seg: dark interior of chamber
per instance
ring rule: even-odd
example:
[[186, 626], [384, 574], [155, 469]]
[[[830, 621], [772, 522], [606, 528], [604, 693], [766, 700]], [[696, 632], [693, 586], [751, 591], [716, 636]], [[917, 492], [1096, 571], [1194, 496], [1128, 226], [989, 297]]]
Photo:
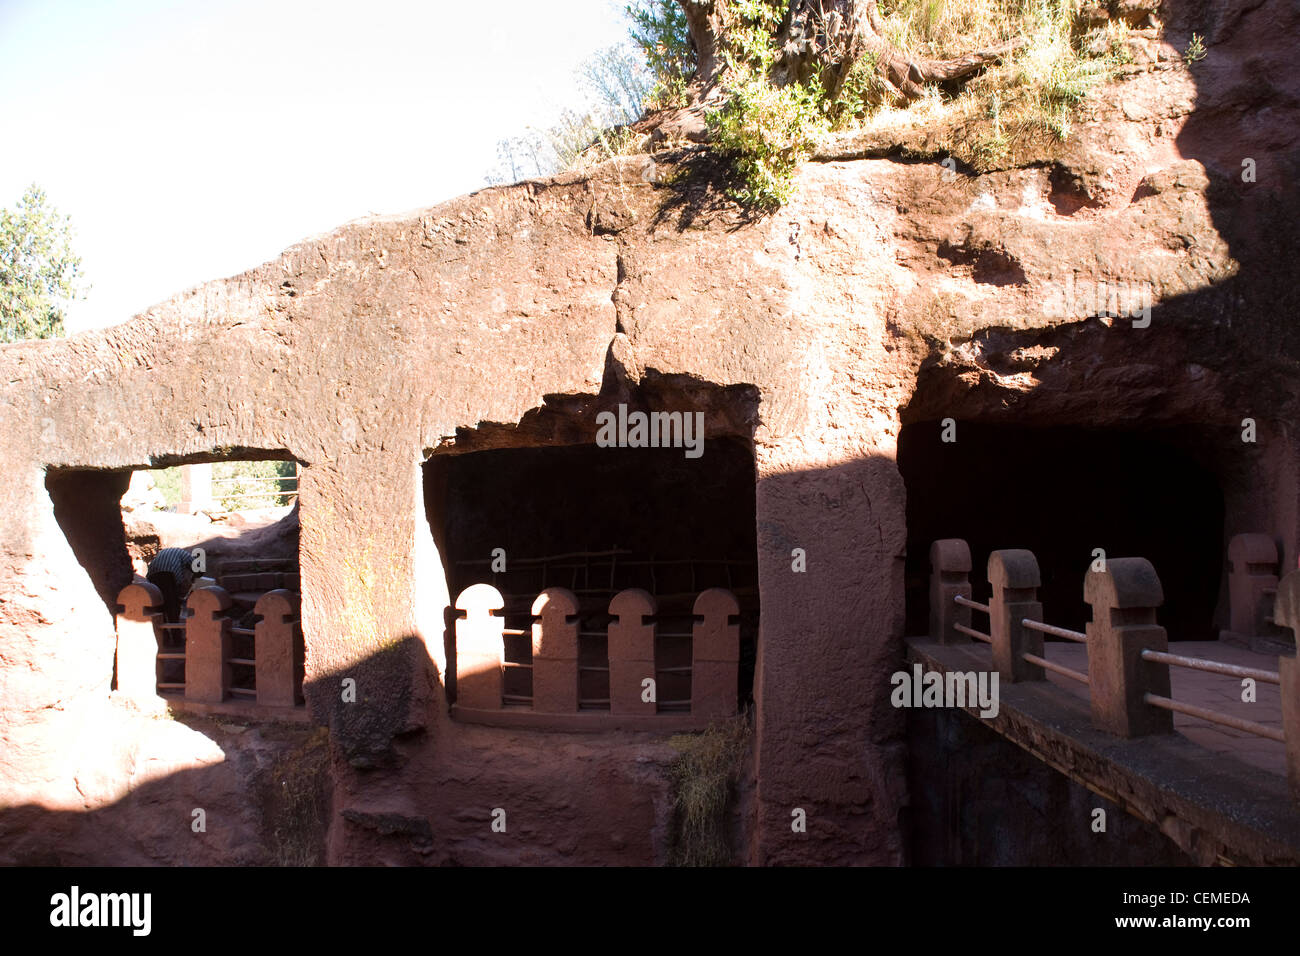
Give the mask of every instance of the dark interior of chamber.
[[[1043, 580], [1039, 595], [1047, 622], [1082, 631], [1092, 611], [1083, 601], [1084, 577], [1099, 547], [1108, 558], [1140, 556], [1151, 560], [1162, 583], [1165, 600], [1156, 617], [1172, 641], [1217, 639], [1216, 613], [1225, 566], [1223, 493], [1212, 466], [1198, 449], [1195, 434], [1176, 429], [1122, 430], [1067, 427], [1036, 428], [956, 422], [954, 442], [944, 442], [942, 422], [928, 421], [905, 425], [899, 438], [898, 463], [907, 489], [906, 633], [920, 636], [928, 631], [929, 547], [936, 538], [964, 538], [972, 553], [971, 579], [976, 601], [988, 600], [987, 558], [996, 549], [1027, 548], [1036, 554]], [[988, 624], [977, 615], [976, 627]]]
[[[608, 709], [609, 683], [606, 635], [610, 600], [621, 590], [640, 587], [655, 597], [657, 709], [661, 712], [689, 711], [693, 605], [700, 592], [717, 586], [734, 592], [739, 604], [741, 662], [737, 693], [741, 707], [751, 700], [759, 611], [756, 547], [755, 472], [752, 444], [740, 438], [711, 438], [702, 457], [689, 459], [680, 448], [607, 448], [590, 445], [491, 450], [431, 457], [425, 464], [426, 507], [432, 533], [442, 556], [452, 600], [473, 583], [490, 583], [504, 596], [505, 638], [504, 704], [531, 703], [531, 606], [545, 587], [567, 587], [579, 601], [579, 700], [581, 709]], [[448, 659], [454, 658], [454, 628], [448, 620]], [[493, 568], [496, 549], [504, 552], [505, 571]], [[449, 674], [449, 694], [454, 696], [454, 682]]]

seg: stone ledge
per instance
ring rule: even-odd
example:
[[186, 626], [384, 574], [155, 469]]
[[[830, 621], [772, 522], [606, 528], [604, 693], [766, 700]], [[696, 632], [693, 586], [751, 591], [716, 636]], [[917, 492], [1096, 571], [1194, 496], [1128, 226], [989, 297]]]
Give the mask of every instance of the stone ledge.
[[[1300, 808], [1289, 796], [1286, 780], [1203, 748], [1178, 734], [1122, 739], [1093, 729], [1089, 705], [1048, 682], [1000, 683], [1000, 707], [996, 718], [978, 718], [978, 706], [962, 708], [995, 731], [1077, 782], [1160, 829], [1180, 848], [1204, 864], [1257, 865], [1295, 865], [1300, 862]], [[940, 672], [992, 671], [991, 659], [983, 646], [943, 646], [924, 638], [906, 639], [906, 659]]]
[[231, 700], [218, 703], [200, 702], [177, 697], [161, 697], [174, 713], [185, 713], [203, 716], [216, 716], [265, 721], [277, 721], [286, 723], [309, 724], [313, 723], [308, 708], [304, 706], [282, 707], [262, 705]]
[[459, 721], [500, 727], [586, 733], [599, 733], [623, 731], [675, 733], [704, 730], [719, 719], [680, 713], [644, 715], [612, 715], [607, 711], [591, 711], [566, 714], [540, 713], [527, 710], [492, 710], [465, 708], [454, 705], [450, 708], [452, 717]]

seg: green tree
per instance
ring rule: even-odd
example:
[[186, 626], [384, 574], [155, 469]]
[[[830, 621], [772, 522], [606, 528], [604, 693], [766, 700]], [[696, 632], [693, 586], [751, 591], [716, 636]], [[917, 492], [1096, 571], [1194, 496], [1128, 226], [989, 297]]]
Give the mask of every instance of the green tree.
[[652, 88], [644, 105], [651, 109], [679, 106], [684, 102], [687, 83], [695, 70], [695, 57], [683, 8], [674, 0], [635, 0], [625, 7], [625, 14], [630, 21], [629, 34], [631, 41], [641, 53], [652, 80]]
[[213, 497], [225, 510], [234, 511], [280, 507], [291, 503], [289, 495], [297, 491], [297, 481], [294, 461], [262, 460], [258, 461], [236, 461], [218, 462], [213, 465]]
[[[647, 146], [663, 138], [652, 135], [656, 125], [693, 133], [730, 160], [733, 176], [726, 192], [746, 207], [771, 210], [790, 199], [797, 168], [809, 159], [825, 132], [866, 121], [880, 108], [953, 102], [953, 128], [952, 151], [983, 170], [1003, 161], [1011, 142], [1002, 132], [1005, 101], [1019, 141], [1032, 142], [1035, 131], [1043, 128], [1062, 141], [1070, 134], [1069, 112], [1096, 85], [1112, 76], [1124, 53], [1125, 25], [1117, 20], [1102, 31], [1079, 18], [1083, 0], [624, 0], [629, 39], [600, 55], [584, 70], [594, 106], [588, 113], [567, 112], [554, 127], [501, 143], [501, 162], [488, 181], [509, 183], [523, 175], [544, 175]], [[978, 120], [987, 111], [991, 124]]]
[[81, 260], [71, 249], [71, 218], [59, 214], [48, 202], [45, 192], [33, 183], [12, 209], [0, 209], [0, 343], [32, 338], [49, 338], [64, 334], [65, 304], [85, 294], [79, 285]]

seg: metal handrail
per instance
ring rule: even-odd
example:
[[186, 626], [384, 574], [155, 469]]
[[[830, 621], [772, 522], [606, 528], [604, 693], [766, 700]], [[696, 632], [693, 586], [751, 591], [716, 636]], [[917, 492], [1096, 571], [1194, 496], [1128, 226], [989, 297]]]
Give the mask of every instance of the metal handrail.
[[1082, 643], [1087, 643], [1087, 637], [1085, 633], [1051, 625], [1025, 617], [1020, 623], [1026, 627], [1047, 634]]
[[956, 630], [978, 640], [991, 644], [993, 639], [988, 635], [955, 622], [952, 626], [954, 630]]
[[1181, 702], [1163, 696], [1145, 693], [1144, 701], [1150, 705], [1196, 717], [1207, 721], [1236, 729], [1280, 742], [1285, 742], [1285, 736], [1282, 730]]
[[1147, 649], [1141, 653], [1142, 659], [1155, 662], [1234, 677], [1248, 678], [1271, 684], [1280, 684], [1280, 676], [1278, 672], [1246, 667]]
[[1051, 661], [1039, 656], [1028, 653], [1024, 653], [1021, 658], [1030, 663], [1035, 664], [1053, 672], [1089, 686], [1090, 681], [1087, 675]]

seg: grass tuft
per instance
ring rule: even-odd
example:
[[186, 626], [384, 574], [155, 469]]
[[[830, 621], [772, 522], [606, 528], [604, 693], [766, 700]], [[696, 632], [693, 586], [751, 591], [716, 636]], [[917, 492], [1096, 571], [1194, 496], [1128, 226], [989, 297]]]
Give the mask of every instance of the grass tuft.
[[270, 769], [265, 782], [264, 824], [276, 865], [297, 867], [324, 865], [324, 839], [328, 818], [329, 760], [328, 730], [320, 728], [299, 746], [282, 756]]
[[677, 866], [723, 866], [732, 863], [733, 856], [728, 837], [728, 811], [735, 784], [748, 745], [750, 730], [747, 715], [741, 715], [727, 721], [714, 724], [701, 733], [675, 735], [668, 742], [679, 754], [668, 770], [674, 796], [671, 863]]
[[1077, 24], [1082, 0], [895, 0], [881, 5], [889, 38], [911, 55], [941, 59], [1023, 38], [1027, 41], [998, 64], [970, 80], [957, 94], [929, 89], [925, 99], [899, 109], [863, 99], [866, 108], [837, 111], [837, 127], [870, 129], [899, 123], [904, 115], [938, 127], [947, 126], [955, 130], [948, 148], [953, 155], [981, 171], [1016, 165], [1071, 137], [1081, 108], [1094, 90], [1117, 75], [1121, 67], [1132, 61], [1127, 28], [1119, 22], [1084, 32]]

